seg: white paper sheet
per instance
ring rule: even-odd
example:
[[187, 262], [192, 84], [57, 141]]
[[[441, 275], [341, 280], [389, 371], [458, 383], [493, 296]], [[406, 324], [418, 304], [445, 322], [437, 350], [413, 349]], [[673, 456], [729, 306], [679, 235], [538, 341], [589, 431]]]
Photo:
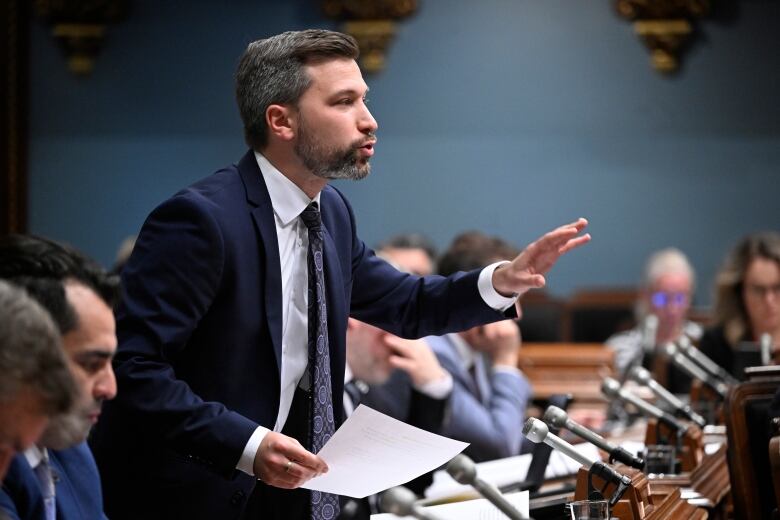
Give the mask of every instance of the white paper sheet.
[[[450, 520], [506, 520], [506, 516], [497, 508], [485, 499], [476, 499], [462, 502], [426, 507], [425, 511], [439, 518]], [[529, 517], [529, 502], [528, 491], [505, 494], [504, 497], [525, 517]], [[390, 514], [371, 515], [371, 520], [415, 520], [411, 517], [400, 517]]]
[[359, 498], [380, 492], [413, 479], [446, 463], [468, 446], [468, 444], [443, 437], [411, 426], [380, 413], [361, 404], [343, 424], [318, 454], [329, 466], [329, 472], [307, 482], [304, 488]]

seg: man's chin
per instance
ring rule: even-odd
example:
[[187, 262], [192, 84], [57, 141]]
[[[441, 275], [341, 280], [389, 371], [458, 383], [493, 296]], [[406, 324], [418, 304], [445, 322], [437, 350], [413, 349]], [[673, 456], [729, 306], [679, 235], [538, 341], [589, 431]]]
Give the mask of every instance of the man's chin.
[[72, 415], [67, 415], [52, 419], [41, 437], [40, 444], [48, 448], [56, 450], [61, 450], [69, 448], [79, 444], [85, 441], [91, 427], [91, 422], [87, 417]]

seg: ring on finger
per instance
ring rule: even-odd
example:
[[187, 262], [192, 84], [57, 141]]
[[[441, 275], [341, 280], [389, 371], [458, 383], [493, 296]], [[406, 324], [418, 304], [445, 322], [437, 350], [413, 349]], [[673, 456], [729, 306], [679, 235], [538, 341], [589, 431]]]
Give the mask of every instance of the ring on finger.
[[290, 470], [294, 462], [290, 460], [288, 460], [285, 467], [285, 473], [288, 473]]

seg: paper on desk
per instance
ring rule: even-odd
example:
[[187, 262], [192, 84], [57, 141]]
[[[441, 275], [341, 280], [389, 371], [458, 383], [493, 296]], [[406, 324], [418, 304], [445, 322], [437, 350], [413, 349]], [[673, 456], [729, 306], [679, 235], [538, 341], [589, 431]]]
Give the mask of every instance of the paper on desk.
[[[477, 472], [481, 479], [499, 488], [523, 481], [526, 477], [532, 458], [531, 454], [520, 455], [476, 464]], [[425, 492], [426, 499], [432, 501], [452, 497], [473, 495], [471, 488], [457, 482], [448, 474], [440, 470], [433, 473], [433, 483]], [[581, 464], [553, 449], [550, 455], [544, 478], [549, 479], [568, 476], [576, 474]], [[600, 457], [598, 449], [590, 443], [581, 443], [573, 446], [576, 451], [589, 458], [596, 459]]]
[[[506, 516], [496, 507], [485, 499], [478, 499], [448, 504], [426, 507], [425, 511], [439, 518], [450, 520], [506, 520]], [[504, 497], [525, 517], [529, 517], [529, 500], [528, 491], [504, 494]], [[390, 514], [371, 515], [371, 520], [389, 520], [408, 519], [413, 520], [412, 517], [400, 517]]]
[[326, 474], [312, 479], [302, 486], [308, 489], [360, 498], [400, 485], [444, 464], [467, 447], [468, 443], [452, 440], [414, 427], [380, 413], [361, 404], [343, 424], [318, 454], [330, 467]]

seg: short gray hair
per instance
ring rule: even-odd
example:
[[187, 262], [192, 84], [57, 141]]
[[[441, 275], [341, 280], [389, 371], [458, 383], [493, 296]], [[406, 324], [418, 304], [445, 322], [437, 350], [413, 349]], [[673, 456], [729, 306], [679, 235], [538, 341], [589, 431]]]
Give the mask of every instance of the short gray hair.
[[40, 397], [44, 413], [50, 416], [67, 412], [77, 399], [78, 391], [67, 365], [58, 330], [49, 314], [32, 298], [22, 290], [5, 281], [0, 280], [0, 375], [0, 403], [11, 401], [25, 388], [29, 388]]
[[314, 62], [340, 58], [357, 59], [359, 55], [359, 49], [355, 39], [348, 35], [332, 31], [317, 29], [300, 31], [290, 31], [250, 43], [241, 57], [236, 74], [236, 96], [239, 110], [244, 126], [245, 140], [250, 147], [259, 152], [266, 146], [268, 139], [268, 130], [265, 118], [267, 108], [273, 104], [286, 104], [295, 105], [312, 82], [304, 70], [304, 65]]
[[692, 287], [695, 285], [695, 272], [688, 259], [684, 253], [676, 248], [672, 247], [660, 250], [652, 254], [646, 263], [643, 282], [645, 287], [649, 287], [660, 277], [667, 274], [681, 274], [685, 275], [690, 279]]

